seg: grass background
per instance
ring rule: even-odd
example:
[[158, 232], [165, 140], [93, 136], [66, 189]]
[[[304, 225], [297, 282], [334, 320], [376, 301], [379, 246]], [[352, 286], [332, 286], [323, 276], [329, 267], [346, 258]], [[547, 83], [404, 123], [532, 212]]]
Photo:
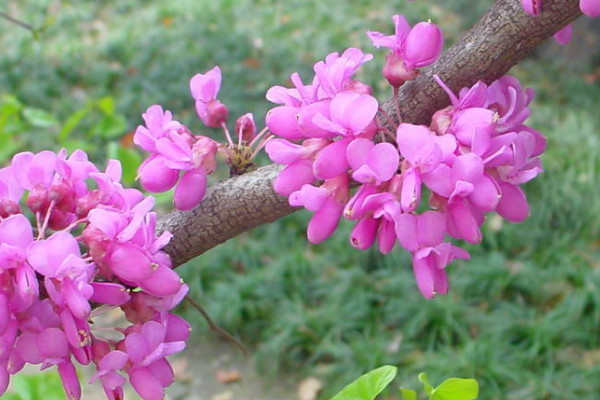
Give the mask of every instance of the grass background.
[[[479, 379], [483, 399], [597, 399], [600, 388], [600, 192], [599, 41], [587, 20], [576, 29], [575, 42], [564, 49], [550, 43], [512, 71], [525, 83], [538, 91], [530, 124], [548, 136], [548, 150], [543, 159], [545, 172], [526, 187], [532, 210], [532, 218], [519, 225], [507, 224], [492, 216], [486, 223], [483, 244], [469, 247], [473, 260], [455, 263], [450, 269], [451, 294], [426, 302], [415, 288], [408, 257], [398, 250], [385, 257], [374, 251], [357, 252], [346, 243], [350, 225], [343, 225], [335, 236], [319, 246], [308, 245], [303, 236], [308, 214], [301, 212], [241, 236], [213, 250], [181, 269], [195, 296], [222, 326], [240, 336], [252, 348], [257, 365], [267, 373], [275, 374], [283, 367], [300, 375], [317, 375], [327, 382], [324, 398], [363, 372], [386, 363], [400, 366], [398, 383], [416, 387], [416, 373], [426, 370], [434, 383], [453, 375]], [[114, 154], [127, 161], [132, 180], [139, 157], [128, 146], [130, 134], [141, 121], [140, 114], [151, 104], [160, 103], [197, 132], [203, 131], [195, 116], [187, 84], [191, 76], [220, 64], [225, 76], [221, 98], [229, 107], [232, 118], [252, 110], [259, 122], [269, 106], [263, 94], [270, 85], [286, 83], [292, 71], [308, 78], [314, 61], [353, 45], [370, 49], [364, 30], [392, 31], [390, 15], [403, 12], [413, 21], [430, 18], [443, 27], [449, 45], [482, 14], [492, 1], [389, 1], [277, 0], [85, 1], [21, 0], [4, 2], [2, 10], [35, 26], [49, 25], [36, 41], [30, 33], [0, 19], [0, 135], [7, 158], [8, 151], [62, 146], [85, 148], [97, 161]], [[362, 78], [374, 85], [381, 98], [388, 94], [377, 75], [384, 54], [373, 49], [378, 58], [364, 70]], [[203, 321], [194, 312], [183, 310], [202, 332]]]

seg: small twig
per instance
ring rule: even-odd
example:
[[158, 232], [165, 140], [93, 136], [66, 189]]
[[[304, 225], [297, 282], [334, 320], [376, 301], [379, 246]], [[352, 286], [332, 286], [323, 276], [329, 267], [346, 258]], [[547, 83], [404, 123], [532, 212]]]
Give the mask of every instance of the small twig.
[[242, 352], [245, 356], [249, 356], [247, 350], [241, 342], [239, 341], [226, 331], [217, 325], [199, 303], [198, 303], [189, 296], [184, 297], [194, 308], [200, 312], [208, 324], [211, 330], [215, 331], [216, 333], [220, 335], [224, 338], [234, 343]]
[[0, 17], [1, 17], [11, 22], [28, 30], [34, 33], [36, 29], [33, 26], [19, 20], [3, 12], [0, 12]]

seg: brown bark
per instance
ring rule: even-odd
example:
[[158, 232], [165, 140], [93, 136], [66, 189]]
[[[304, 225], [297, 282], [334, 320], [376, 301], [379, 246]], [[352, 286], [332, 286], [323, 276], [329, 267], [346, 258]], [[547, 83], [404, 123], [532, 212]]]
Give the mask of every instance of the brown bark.
[[[488, 83], [500, 77], [529, 54], [533, 49], [560, 29], [580, 16], [578, 0], [545, 0], [542, 14], [535, 18], [527, 16], [523, 11], [519, 0], [498, 0], [486, 15], [432, 66], [425, 69], [419, 77], [401, 87], [399, 96], [402, 107], [402, 121], [414, 123], [428, 123], [433, 112], [448, 105], [449, 99], [430, 76], [437, 74], [455, 91], [481, 80]], [[277, 195], [272, 188], [272, 182], [281, 168], [271, 165], [244, 175], [218, 183], [208, 190], [203, 202], [192, 211], [184, 212], [174, 211], [159, 220], [158, 231], [170, 230], [174, 236], [166, 249], [177, 266], [232, 238], [249, 229], [275, 220], [293, 212], [294, 208], [289, 206], [286, 198]], [[395, 118], [394, 109], [388, 100], [386, 107]]]

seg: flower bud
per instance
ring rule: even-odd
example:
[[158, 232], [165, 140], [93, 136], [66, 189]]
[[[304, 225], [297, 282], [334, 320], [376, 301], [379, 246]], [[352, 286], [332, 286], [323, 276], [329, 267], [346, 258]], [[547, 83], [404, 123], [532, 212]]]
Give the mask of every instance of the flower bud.
[[201, 117], [204, 124], [208, 127], [212, 127], [217, 128], [222, 126], [222, 124], [226, 123], [228, 115], [228, 110], [226, 106], [217, 99], [213, 99], [205, 104], [206, 110], [206, 117], [204, 118]]
[[430, 22], [420, 22], [413, 27], [406, 37], [405, 46], [405, 63], [410, 66], [417, 67], [423, 67], [432, 64], [439, 56], [441, 52], [443, 44], [443, 35], [441, 29], [436, 25]]
[[241, 137], [242, 142], [249, 144], [256, 135], [256, 125], [252, 113], [248, 113], [243, 115], [236, 120], [235, 130]]
[[386, 56], [386, 61], [382, 69], [382, 72], [387, 81], [394, 87], [398, 87], [402, 85], [407, 81], [413, 80], [418, 74], [418, 70], [412, 68], [408, 68], [404, 62], [399, 56], [392, 52]]

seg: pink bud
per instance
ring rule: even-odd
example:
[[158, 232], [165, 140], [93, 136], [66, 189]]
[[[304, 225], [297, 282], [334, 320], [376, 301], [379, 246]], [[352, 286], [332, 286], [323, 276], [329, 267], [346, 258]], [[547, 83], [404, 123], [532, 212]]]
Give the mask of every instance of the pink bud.
[[355, 226], [350, 236], [350, 242], [352, 246], [360, 250], [364, 250], [370, 248], [373, 244], [376, 238], [377, 231], [379, 226], [379, 221], [373, 218], [365, 217], [358, 222]]
[[395, 87], [398, 87], [402, 85], [407, 81], [415, 79], [418, 74], [418, 70], [408, 67], [400, 56], [391, 52], [386, 57], [386, 61], [382, 70], [383, 75], [390, 84]]
[[32, 188], [27, 198], [26, 203], [30, 210], [34, 213], [41, 212], [47, 209], [49, 205], [48, 191], [45, 187], [41, 186], [37, 186]]
[[254, 121], [253, 115], [252, 113], [248, 113], [243, 115], [236, 120], [235, 130], [243, 142], [250, 143], [256, 134], [256, 125]]
[[440, 55], [443, 45], [443, 35], [441, 29], [436, 25], [430, 22], [420, 22], [413, 27], [406, 37], [405, 46], [405, 60], [406, 64], [412, 67], [423, 67], [432, 64]]
[[58, 370], [64, 390], [68, 400], [79, 400], [81, 397], [81, 389], [76, 371], [71, 361], [66, 361], [58, 365]]
[[541, 12], [542, 4], [542, 0], [521, 0], [522, 6], [525, 12], [530, 15], [533, 16], [538, 16]]
[[596, 17], [600, 16], [600, 1], [596, 0], [580, 0], [580, 8], [583, 13], [584, 14], [589, 17]]
[[[217, 99], [213, 99], [206, 103], [196, 102], [196, 109], [202, 120], [207, 127], [220, 127], [226, 123], [228, 115], [228, 110], [226, 106]], [[204, 116], [205, 114], [205, 118], [201, 118]]]
[[566, 45], [567, 44], [571, 41], [572, 35], [572, 26], [573, 25], [569, 24], [554, 34], [554, 38], [558, 44], [562, 45]]

